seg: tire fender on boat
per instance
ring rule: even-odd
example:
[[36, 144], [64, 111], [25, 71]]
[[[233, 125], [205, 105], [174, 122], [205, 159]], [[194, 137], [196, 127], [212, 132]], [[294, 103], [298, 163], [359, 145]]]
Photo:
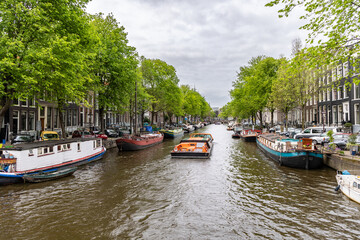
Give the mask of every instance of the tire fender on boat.
[[341, 186], [339, 185], [333, 190], [338, 191], [339, 190]]

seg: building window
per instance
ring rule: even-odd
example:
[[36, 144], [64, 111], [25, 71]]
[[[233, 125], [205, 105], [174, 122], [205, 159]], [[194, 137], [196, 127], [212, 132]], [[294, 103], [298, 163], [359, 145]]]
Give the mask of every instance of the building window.
[[52, 108], [48, 107], [47, 110], [47, 122], [46, 127], [50, 129], [51, 128], [53, 127], [51, 126], [52, 120]]
[[56, 108], [54, 109], [54, 113], [53, 124], [54, 128], [58, 128], [58, 109]]
[[339, 86], [339, 90], [338, 93], [339, 99], [343, 99], [344, 97], [343, 98], [344, 89], [343, 91], [343, 86]]
[[16, 135], [19, 129], [19, 111], [14, 111], [13, 114], [13, 131]]
[[333, 106], [333, 124], [339, 123], [338, 122], [338, 117], [337, 110], [337, 106]]
[[35, 130], [35, 112], [29, 112], [28, 125], [28, 130]]
[[26, 131], [27, 129], [27, 112], [23, 111], [21, 113], [21, 129], [22, 131]]
[[344, 98], [348, 98], [350, 96], [348, 94], [348, 90], [346, 86], [344, 86]]
[[73, 122], [73, 126], [77, 126], [78, 125], [77, 122], [77, 109], [74, 109], [73, 112], [73, 117], [72, 115], [73, 120], [72, 124]]
[[28, 103], [29, 107], [35, 107], [35, 100], [33, 98], [29, 98], [31, 99], [28, 99]]
[[355, 124], [360, 124], [360, 105], [358, 104], [356, 104], [355, 107]]
[[71, 121], [72, 115], [71, 114], [72, 112], [70, 108], [67, 112], [67, 126], [73, 126], [71, 125]]
[[26, 108], [27, 104], [27, 100], [23, 100], [21, 101], [20, 102], [21, 106], [25, 106]]

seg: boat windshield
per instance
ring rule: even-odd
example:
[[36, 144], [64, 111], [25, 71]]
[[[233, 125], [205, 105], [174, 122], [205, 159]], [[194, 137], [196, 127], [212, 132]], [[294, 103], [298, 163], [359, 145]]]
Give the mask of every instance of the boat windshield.
[[57, 139], [58, 137], [58, 135], [56, 134], [44, 134], [44, 138], [47, 139]]

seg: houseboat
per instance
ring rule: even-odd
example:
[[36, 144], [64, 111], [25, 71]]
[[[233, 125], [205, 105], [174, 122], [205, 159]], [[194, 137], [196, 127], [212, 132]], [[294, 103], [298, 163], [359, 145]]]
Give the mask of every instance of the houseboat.
[[268, 156], [280, 164], [288, 167], [304, 169], [312, 169], [321, 168], [323, 165], [323, 154], [319, 152], [313, 144], [311, 139], [292, 139], [282, 138], [278, 135], [274, 134], [262, 134], [258, 136], [256, 141], [259, 148]]
[[263, 131], [259, 130], [245, 129], [241, 131], [240, 135], [243, 140], [244, 138], [244, 141], [249, 142], [256, 142], [256, 139], [259, 134]]
[[76, 139], [56, 140], [42, 141], [30, 143], [26, 143], [13, 146], [7, 146], [0, 148], [1, 155], [0, 162], [0, 185], [25, 182], [26, 180], [40, 175], [49, 177], [54, 176], [58, 177], [65, 173], [67, 169], [94, 161], [102, 158], [106, 150], [102, 143], [102, 139], [97, 139]]
[[161, 132], [164, 136], [164, 138], [174, 138], [179, 137], [184, 135], [184, 130], [181, 128], [177, 128], [179, 129], [163, 129], [158, 132]]
[[338, 171], [336, 178], [338, 185], [338, 187], [334, 190], [336, 190], [340, 189], [343, 194], [352, 200], [360, 204], [360, 176], [352, 175], [347, 171]]
[[192, 133], [189, 138], [181, 140], [180, 144], [176, 145], [172, 151], [170, 155], [174, 158], [209, 158], [211, 154], [213, 147], [213, 138], [211, 134], [207, 133]]
[[160, 133], [150, 133], [148, 134], [128, 135], [124, 135], [124, 136], [116, 140], [116, 142], [117, 146], [120, 151], [130, 151], [141, 150], [163, 142], [164, 135]]

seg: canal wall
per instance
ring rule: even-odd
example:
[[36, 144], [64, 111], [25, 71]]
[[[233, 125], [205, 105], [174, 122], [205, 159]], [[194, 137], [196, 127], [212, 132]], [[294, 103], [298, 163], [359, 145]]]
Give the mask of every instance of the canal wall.
[[348, 153], [350, 152], [345, 151], [345, 155], [334, 154], [330, 153], [324, 153], [324, 164], [336, 170], [342, 171], [346, 170], [355, 175], [360, 175], [360, 157], [358, 156], [353, 156]]

